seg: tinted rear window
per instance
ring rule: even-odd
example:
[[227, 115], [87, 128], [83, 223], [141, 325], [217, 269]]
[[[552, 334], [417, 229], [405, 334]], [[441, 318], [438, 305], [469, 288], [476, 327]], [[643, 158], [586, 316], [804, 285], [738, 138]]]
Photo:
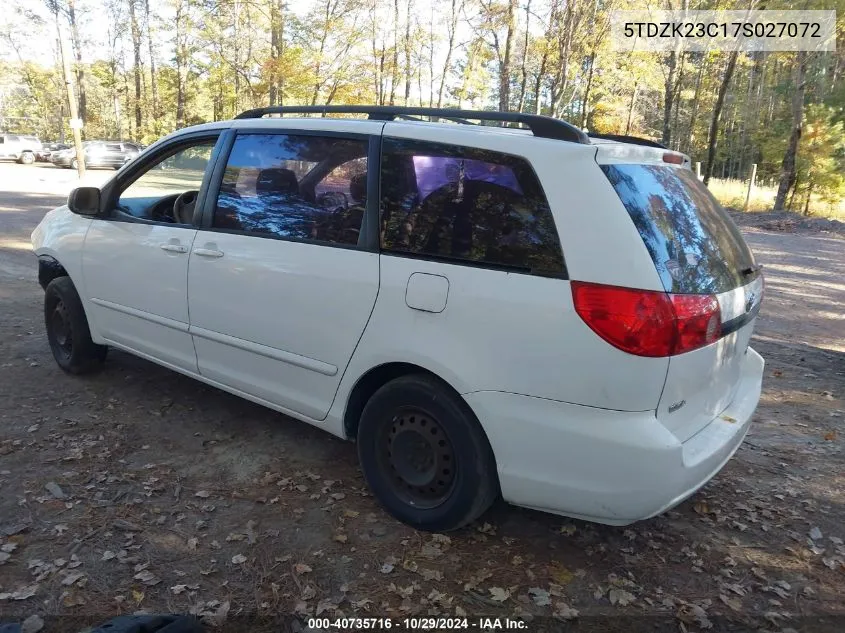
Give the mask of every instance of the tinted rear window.
[[690, 170], [658, 165], [632, 164], [616, 164], [601, 166], [627, 210], [646, 246], [667, 292], [688, 294], [692, 293], [711, 294], [724, 292], [748, 283], [752, 278], [742, 274], [743, 270], [754, 265], [753, 256], [736, 226], [709, 191]]
[[411, 140], [384, 138], [382, 152], [381, 197], [381, 245], [386, 251], [442, 260], [544, 275], [564, 275], [565, 269], [560, 244], [552, 213], [542, 188], [531, 166], [525, 159], [493, 151]]

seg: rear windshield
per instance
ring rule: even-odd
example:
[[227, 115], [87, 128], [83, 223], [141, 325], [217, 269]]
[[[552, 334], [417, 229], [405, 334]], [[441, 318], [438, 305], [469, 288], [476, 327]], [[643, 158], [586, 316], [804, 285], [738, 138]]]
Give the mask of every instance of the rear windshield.
[[715, 294], [731, 290], [748, 282], [753, 277], [743, 275], [742, 271], [754, 266], [753, 256], [733, 221], [706, 188], [690, 170], [667, 166], [638, 164], [615, 164], [601, 166], [627, 210], [646, 246], [667, 292], [686, 294]]

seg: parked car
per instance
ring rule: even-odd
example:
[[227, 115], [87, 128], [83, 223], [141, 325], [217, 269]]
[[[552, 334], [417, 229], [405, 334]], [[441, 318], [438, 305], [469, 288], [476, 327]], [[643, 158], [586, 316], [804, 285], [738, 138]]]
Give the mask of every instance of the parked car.
[[0, 134], [0, 159], [13, 159], [22, 164], [32, 164], [43, 150], [42, 144], [37, 137], [28, 135], [6, 134]]
[[43, 162], [51, 162], [51, 155], [68, 149], [70, 145], [58, 142], [49, 142], [43, 144], [43, 148], [41, 152], [37, 154], [37, 160]]
[[[109, 346], [129, 352], [356, 442], [362, 470], [376, 498], [397, 518], [423, 530], [458, 529], [481, 515], [499, 494], [513, 504], [618, 526], [662, 513], [690, 496], [719, 471], [742, 443], [759, 399], [764, 360], [748, 345], [763, 296], [763, 274], [735, 224], [690, 170], [688, 157], [636, 138], [593, 138], [564, 121], [534, 115], [417, 108], [347, 106], [257, 109], [231, 120], [187, 128], [162, 139], [100, 189], [80, 186], [33, 231], [49, 344], [60, 368], [77, 375], [100, 367]], [[369, 119], [263, 117], [267, 113], [368, 113]], [[529, 129], [407, 120], [414, 117], [505, 122]]]
[[[135, 143], [111, 141], [84, 141], [83, 146], [86, 167], [95, 168], [109, 168], [118, 169], [136, 157], [141, 151], [141, 147]], [[58, 166], [75, 169], [77, 168], [77, 162], [75, 148], [71, 146], [67, 149], [51, 154], [51, 162]]]

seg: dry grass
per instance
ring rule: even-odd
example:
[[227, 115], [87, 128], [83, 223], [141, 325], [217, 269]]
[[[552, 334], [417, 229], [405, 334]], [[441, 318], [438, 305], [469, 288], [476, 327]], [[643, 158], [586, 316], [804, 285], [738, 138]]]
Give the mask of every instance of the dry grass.
[[[744, 208], [747, 191], [747, 181], [732, 179], [711, 179], [709, 189], [722, 205], [728, 208], [740, 210]], [[845, 220], [845, 197], [834, 204], [823, 200], [818, 196], [814, 195], [810, 210], [811, 216]], [[753, 189], [749, 203], [749, 212], [762, 212], [772, 210], [776, 194], [776, 187], [756, 185]]]

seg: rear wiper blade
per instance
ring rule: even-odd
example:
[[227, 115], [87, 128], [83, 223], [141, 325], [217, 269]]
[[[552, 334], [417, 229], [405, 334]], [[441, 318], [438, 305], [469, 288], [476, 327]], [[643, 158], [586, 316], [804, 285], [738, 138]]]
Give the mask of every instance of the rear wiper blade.
[[745, 268], [740, 271], [743, 276], [748, 276], [752, 274], [761, 270], [762, 266], [758, 265], [750, 266]]

